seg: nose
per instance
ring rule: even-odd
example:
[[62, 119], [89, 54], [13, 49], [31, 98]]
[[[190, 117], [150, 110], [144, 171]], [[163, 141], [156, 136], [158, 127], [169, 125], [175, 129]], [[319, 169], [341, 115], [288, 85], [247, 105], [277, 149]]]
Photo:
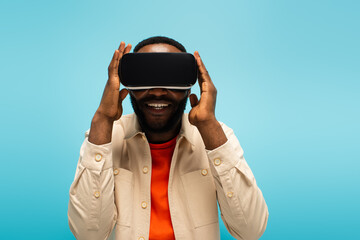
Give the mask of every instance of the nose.
[[168, 91], [167, 93], [167, 89], [163, 88], [152, 88], [148, 90], [148, 94], [153, 95], [158, 97], [162, 96], [167, 95]]

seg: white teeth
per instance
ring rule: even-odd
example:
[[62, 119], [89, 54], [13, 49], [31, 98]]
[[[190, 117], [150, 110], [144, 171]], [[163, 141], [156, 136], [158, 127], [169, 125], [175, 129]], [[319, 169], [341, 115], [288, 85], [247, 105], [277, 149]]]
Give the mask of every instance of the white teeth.
[[161, 109], [168, 106], [170, 104], [162, 104], [150, 103], [152, 104], [147, 104], [148, 106], [156, 109]]

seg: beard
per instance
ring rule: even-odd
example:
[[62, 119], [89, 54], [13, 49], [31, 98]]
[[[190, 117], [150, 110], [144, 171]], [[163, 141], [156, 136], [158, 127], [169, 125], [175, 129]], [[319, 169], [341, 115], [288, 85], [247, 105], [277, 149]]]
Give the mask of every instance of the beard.
[[[180, 126], [182, 116], [186, 107], [188, 97], [187, 96], [179, 102], [174, 101], [174, 100], [167, 97], [158, 97], [150, 96], [141, 100], [136, 100], [134, 96], [130, 93], [130, 98], [132, 106], [136, 115], [137, 115], [138, 121], [140, 126], [144, 132], [159, 133], [164, 133], [169, 131]], [[140, 106], [145, 106], [144, 102], [148, 101], [150, 100], [165, 100], [171, 102], [174, 108], [174, 110], [166, 122], [157, 122], [149, 123], [146, 119], [145, 115]]]

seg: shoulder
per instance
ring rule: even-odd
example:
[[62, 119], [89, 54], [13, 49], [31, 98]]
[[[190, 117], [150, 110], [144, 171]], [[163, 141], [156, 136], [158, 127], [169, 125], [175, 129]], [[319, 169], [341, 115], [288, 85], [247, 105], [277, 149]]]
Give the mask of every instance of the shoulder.
[[[182, 126], [180, 131], [180, 135], [184, 135], [187, 140], [194, 145], [203, 144], [203, 141], [199, 131], [198, 131], [197, 127], [196, 127], [189, 122], [188, 118], [188, 114], [185, 114], [184, 112], [182, 119]], [[228, 138], [233, 136], [234, 134], [233, 130], [224, 123], [220, 121], [218, 121], [222, 128], [225, 134]]]
[[[112, 135], [118, 137], [116, 136], [123, 135], [132, 134], [132, 133], [137, 131], [138, 130], [138, 126], [137, 119], [135, 113], [131, 113], [133, 114], [129, 114], [121, 116], [122, 117], [115, 121], [114, 120], [113, 127], [113, 131]], [[85, 138], [88, 137], [90, 130], [89, 128], [85, 133]]]
[[232, 128], [231, 128], [224, 123], [220, 121], [218, 121], [222, 128], [226, 136], [232, 135], [234, 133]]
[[135, 120], [136, 122], [136, 117], [135, 113], [131, 113], [133, 114], [129, 114], [121, 116], [118, 120], [114, 121], [114, 126], [128, 126], [134, 123]]

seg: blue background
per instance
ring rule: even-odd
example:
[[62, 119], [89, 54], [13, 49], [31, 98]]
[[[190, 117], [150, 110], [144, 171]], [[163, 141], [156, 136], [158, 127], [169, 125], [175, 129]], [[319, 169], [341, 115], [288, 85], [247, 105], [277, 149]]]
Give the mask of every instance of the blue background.
[[[170, 36], [183, 43], [189, 52], [199, 51], [218, 90], [217, 118], [233, 128], [245, 151], [245, 155], [268, 204], [270, 215], [267, 229], [261, 239], [360, 239], [358, 228], [360, 224], [359, 130], [360, 50], [359, 18], [360, 6], [359, 1], [289, 0], [263, 1], [167, 1], [163, 0], [143, 1], [32, 1], [4, 1], [0, 3], [0, 36], [1, 122], [0, 225], [1, 239], [74, 239], [69, 229], [67, 221], [68, 191], [74, 176], [80, 147], [93, 115], [98, 106], [107, 77], [107, 67], [114, 51], [121, 40], [134, 45], [145, 38], [156, 35]], [[124, 103], [125, 113], [132, 113], [129, 98]], [[232, 239], [222, 225], [221, 231], [222, 239]], [[196, 86], [192, 91], [198, 93]]]

